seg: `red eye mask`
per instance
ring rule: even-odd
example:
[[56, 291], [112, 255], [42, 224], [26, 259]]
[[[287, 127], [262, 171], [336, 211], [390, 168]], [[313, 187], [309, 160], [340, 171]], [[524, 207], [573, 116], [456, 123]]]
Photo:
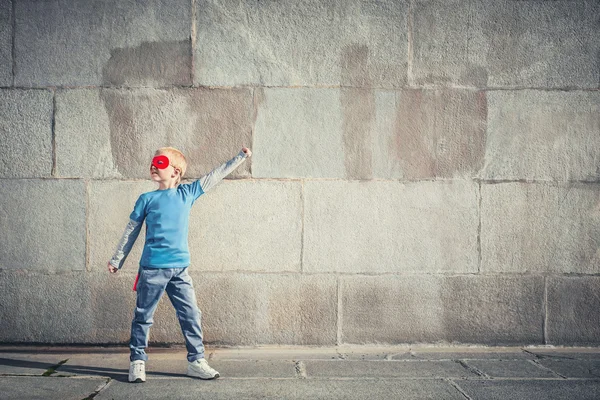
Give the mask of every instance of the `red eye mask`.
[[169, 165], [169, 161], [168, 157], [163, 155], [155, 156], [152, 160], [152, 165], [153, 165], [158, 169], [164, 169], [168, 167]]

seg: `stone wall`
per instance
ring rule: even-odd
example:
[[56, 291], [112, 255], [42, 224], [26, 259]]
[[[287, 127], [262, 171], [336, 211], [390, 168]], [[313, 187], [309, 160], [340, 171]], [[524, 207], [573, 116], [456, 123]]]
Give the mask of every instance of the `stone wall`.
[[[148, 177], [148, 165], [156, 148], [173, 145], [188, 157], [188, 183], [236, 155], [243, 146], [253, 149], [253, 156], [194, 205], [190, 217], [191, 274], [194, 279], [207, 343], [232, 345], [297, 344], [304, 345], [430, 343], [597, 345], [600, 341], [600, 9], [599, 1], [421, 0], [247, 0], [49, 1], [0, 0], [0, 341], [40, 343], [128, 343], [135, 298], [132, 287], [144, 241], [145, 226], [120, 273], [111, 276], [106, 269], [139, 194], [158, 188]], [[165, 295], [159, 306], [150, 338], [152, 342], [183, 343], [174, 310]]]

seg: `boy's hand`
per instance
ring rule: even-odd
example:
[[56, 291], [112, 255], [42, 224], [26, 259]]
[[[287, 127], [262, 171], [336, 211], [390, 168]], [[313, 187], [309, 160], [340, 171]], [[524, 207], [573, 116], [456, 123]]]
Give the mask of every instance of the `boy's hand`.
[[108, 264], [108, 269], [110, 273], [114, 273], [118, 272], [118, 269], [110, 264], [110, 261]]
[[245, 147], [244, 148], [243, 146], [242, 151], [247, 154], [247, 157], [250, 157], [252, 153], [251, 150]]

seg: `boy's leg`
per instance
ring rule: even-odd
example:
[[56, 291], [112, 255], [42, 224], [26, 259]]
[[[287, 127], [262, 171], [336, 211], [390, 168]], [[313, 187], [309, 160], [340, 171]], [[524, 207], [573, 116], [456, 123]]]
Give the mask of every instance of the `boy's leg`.
[[147, 361], [148, 358], [145, 352], [148, 342], [149, 329], [153, 322], [153, 315], [160, 299], [166, 287], [171, 275], [171, 269], [150, 268], [146, 269], [141, 269], [137, 287], [137, 291], [136, 306], [132, 323], [130, 345], [130, 361], [141, 360]]
[[191, 362], [204, 357], [204, 351], [203, 338], [201, 326], [201, 312], [198, 307], [192, 280], [187, 271], [187, 267], [177, 269], [167, 285], [166, 290], [169, 297], [176, 311], [186, 343], [186, 347], [188, 352], [187, 359]]

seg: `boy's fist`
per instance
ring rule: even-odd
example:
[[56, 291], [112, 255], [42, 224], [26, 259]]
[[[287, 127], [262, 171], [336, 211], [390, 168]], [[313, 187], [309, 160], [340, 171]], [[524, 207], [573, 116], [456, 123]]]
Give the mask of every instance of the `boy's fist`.
[[251, 150], [245, 147], [243, 147], [242, 150], [246, 155], [247, 153], [247, 157], [250, 157], [252, 153]]
[[110, 261], [108, 264], [108, 269], [110, 273], [115, 273], [119, 270], [118, 269], [110, 264]]

